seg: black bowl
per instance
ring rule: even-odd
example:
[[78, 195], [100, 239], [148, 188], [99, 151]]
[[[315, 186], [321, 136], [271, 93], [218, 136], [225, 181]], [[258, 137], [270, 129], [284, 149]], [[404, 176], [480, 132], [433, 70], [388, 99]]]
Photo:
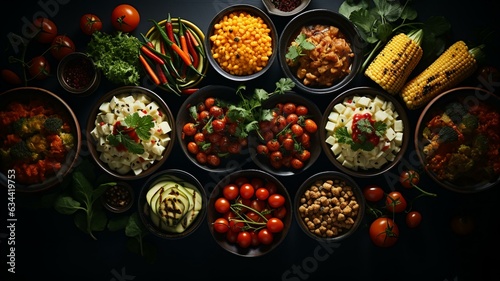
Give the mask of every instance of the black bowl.
[[[363, 60], [363, 43], [355, 25], [348, 19], [342, 15], [336, 12], [324, 9], [314, 9], [302, 13], [294, 17], [285, 27], [280, 36], [279, 41], [278, 57], [281, 68], [287, 77], [291, 78], [295, 83], [299, 89], [307, 93], [318, 94], [329, 94], [338, 92], [347, 86], [353, 80], [360, 70]], [[330, 86], [306, 86], [303, 81], [298, 79], [296, 74], [296, 70], [291, 68], [287, 63], [286, 55], [291, 44], [297, 37], [303, 27], [308, 26], [318, 24], [328, 25], [338, 27], [340, 32], [344, 34], [354, 56], [351, 61], [350, 73], [336, 81]]]
[[[443, 113], [450, 104], [457, 104], [463, 107], [466, 111], [477, 115], [476, 111], [469, 111], [479, 105], [488, 106], [490, 111], [485, 120], [480, 119], [479, 123], [481, 127], [485, 126], [487, 121], [491, 124], [500, 124], [500, 98], [496, 95], [482, 88], [474, 87], [458, 87], [444, 92], [433, 99], [426, 105], [421, 114], [415, 127], [414, 142], [416, 151], [419, 159], [424, 169], [431, 179], [443, 187], [449, 190], [460, 193], [474, 193], [486, 190], [498, 185], [500, 181], [500, 172], [492, 170], [486, 171], [499, 163], [498, 157], [486, 154], [482, 154], [473, 162], [469, 162], [469, 157], [457, 163], [461, 169], [451, 168], [444, 174], [449, 175], [455, 175], [454, 177], [448, 176], [443, 177], [430, 167], [429, 160], [434, 157], [434, 153], [425, 154], [424, 152], [430, 143], [428, 137], [424, 137], [424, 131], [436, 133], [436, 129], [428, 127], [428, 124], [431, 119]], [[462, 131], [464, 137], [453, 144], [458, 145], [462, 144], [470, 147], [474, 147], [474, 141], [479, 136], [486, 136], [484, 131], [475, 130], [471, 132]], [[498, 135], [490, 137], [487, 137], [489, 149], [498, 150]], [[459, 149], [454, 149], [455, 146], [447, 146], [451, 149], [444, 150], [449, 152], [443, 166], [449, 167], [449, 156], [457, 153]], [[499, 125], [493, 125], [488, 128], [490, 134], [499, 134]], [[453, 119], [457, 126], [461, 128], [460, 121]], [[446, 148], [446, 143], [441, 143], [440, 147]], [[461, 116], [467, 114], [460, 112]], [[454, 112], [458, 112], [458, 107]], [[491, 142], [492, 139], [497, 141]], [[448, 115], [453, 115], [448, 112]]]
[[[38, 176], [36, 180], [25, 181], [24, 171], [29, 169], [17, 165], [14, 167], [1, 157], [0, 185], [4, 186], [17, 192], [32, 193], [46, 191], [62, 182], [63, 178], [68, 175], [77, 163], [80, 156], [81, 144], [82, 139], [79, 121], [70, 106], [62, 99], [54, 93], [44, 89], [33, 87], [18, 87], [4, 92], [0, 94], [0, 115], [4, 116], [4, 112], [11, 112], [1, 119], [5, 122], [0, 127], [0, 139], [2, 143], [2, 150], [8, 148], [6, 137], [14, 133], [8, 120], [17, 120], [17, 117], [25, 116], [26, 117], [37, 115], [32, 113], [42, 113], [38, 110], [32, 110], [41, 106], [47, 109], [43, 114], [56, 114], [61, 116], [69, 128], [69, 132], [73, 135], [74, 143], [73, 147], [67, 151], [59, 162], [60, 167], [53, 166], [52, 170], [49, 165], [44, 166], [46, 172], [43, 172], [38, 168], [39, 175], [44, 175], [44, 179]], [[21, 109], [18, 107], [9, 108], [10, 104], [14, 102], [21, 104], [25, 107], [31, 107], [30, 111]], [[38, 164], [31, 163], [33, 167], [39, 167]]]
[[[246, 257], [258, 257], [269, 253], [281, 244], [287, 235], [291, 225], [293, 215], [291, 198], [286, 188], [279, 180], [269, 173], [260, 170], [252, 169], [246, 169], [233, 172], [227, 175], [219, 181], [210, 194], [207, 207], [207, 220], [209, 229], [215, 241], [225, 250], [236, 255]], [[284, 207], [286, 211], [285, 217], [281, 219], [283, 223], [284, 227], [282, 231], [278, 233], [274, 233], [272, 243], [267, 245], [261, 244], [257, 246], [251, 246], [247, 248], [243, 248], [234, 243], [229, 242], [226, 238], [226, 234], [215, 232], [213, 224], [216, 219], [224, 216], [216, 211], [214, 206], [216, 201], [219, 197], [223, 196], [222, 191], [226, 185], [239, 182], [241, 179], [245, 179], [244, 182], [251, 182], [253, 178], [262, 180], [263, 184], [270, 183], [276, 187], [276, 193], [281, 194], [285, 199]]]
[[[284, 94], [274, 95], [265, 101], [262, 105], [264, 109], [276, 109], [279, 103], [283, 105], [289, 102], [307, 107], [308, 111], [306, 117], [311, 119], [316, 123], [318, 128], [315, 133], [308, 133], [304, 130], [309, 136], [309, 146], [304, 148], [302, 145], [300, 146], [310, 152], [310, 158], [306, 161], [304, 161], [304, 165], [301, 169], [296, 169], [291, 166], [282, 166], [278, 168], [274, 167], [271, 163], [268, 155], [259, 154], [257, 151], [257, 146], [261, 144], [265, 145], [266, 141], [256, 134], [253, 134], [249, 139], [249, 143], [251, 150], [251, 157], [255, 164], [262, 169], [274, 175], [283, 176], [291, 176], [302, 172], [308, 169], [315, 163], [321, 152], [320, 139], [320, 126], [322, 118], [322, 114], [317, 105], [305, 96], [292, 92], [288, 92]], [[298, 145], [301, 141], [301, 138], [297, 137], [294, 137]], [[282, 155], [290, 155], [293, 153], [283, 152]], [[262, 135], [262, 130], [260, 130], [260, 134]]]
[[[191, 114], [190, 108], [204, 103], [207, 98], [212, 97], [227, 103], [230, 104], [236, 104], [240, 99], [236, 94], [236, 90], [228, 86], [210, 85], [201, 88], [186, 99], [179, 109], [176, 119], [176, 133], [179, 145], [188, 159], [196, 166], [208, 172], [229, 172], [237, 169], [241, 169], [243, 166], [251, 161], [248, 149], [248, 147], [242, 147], [240, 153], [234, 154], [230, 153], [223, 157], [220, 157], [220, 164], [216, 166], [205, 163], [201, 163], [196, 159], [196, 155], [189, 152], [188, 147], [187, 148], [189, 142], [194, 141], [194, 137], [185, 135], [183, 131], [183, 128], [185, 124], [192, 122], [196, 123]], [[198, 131], [201, 131], [201, 125], [199, 125]]]
[[[168, 106], [161, 97], [151, 90], [138, 86], [123, 86], [108, 92], [98, 99], [90, 112], [86, 127], [87, 143], [92, 157], [100, 168], [112, 176], [124, 180], [133, 180], [145, 177], [150, 175], [162, 166], [167, 160], [174, 145], [175, 137], [175, 125], [174, 118]], [[155, 115], [161, 115], [164, 121], [168, 122], [171, 131], [165, 133], [166, 138], [158, 141], [153, 141], [157, 145], [165, 141], [162, 145], [164, 148], [160, 156], [155, 157], [142, 155], [136, 153], [128, 153], [128, 150], [120, 150], [114, 145], [110, 144], [107, 136], [112, 134], [112, 132], [96, 133], [96, 131], [101, 124], [96, 124], [96, 118], [102, 114], [104, 115], [105, 109], [101, 109], [101, 106], [106, 103], [113, 103], [114, 97], [119, 98], [131, 97], [129, 96], [144, 97], [148, 100], [143, 103], [151, 102], [156, 105], [147, 111], [155, 118], [155, 122], [160, 120]], [[118, 111], [125, 112], [124, 116], [130, 115], [137, 111], [137, 106], [125, 103], [124, 107]], [[126, 162], [129, 169], [125, 169], [125, 164], [120, 166], [116, 165], [112, 161], [117, 157]], [[140, 173], [136, 173], [133, 168], [138, 165], [141, 165]], [[110, 158], [104, 157], [105, 152], [112, 152]], [[152, 149], [148, 148], [144, 153], [151, 153]], [[126, 155], [135, 159], [123, 159]], [[145, 141], [145, 145], [154, 144], [151, 142]], [[116, 119], [109, 125], [114, 126]], [[121, 152], [128, 154], [121, 156]], [[124, 171], [119, 168], [124, 166]], [[158, 111], [154, 108], [158, 105]], [[97, 147], [101, 146], [101, 150]], [[117, 107], [112, 110], [117, 110]]]
[[[208, 26], [208, 30], [204, 42], [205, 50], [210, 64], [221, 76], [234, 81], [246, 81], [254, 79], [262, 75], [270, 69], [278, 54], [278, 35], [276, 27], [270, 17], [262, 10], [252, 5], [242, 4], [235, 4], [237, 5], [232, 5], [223, 9], [215, 15]], [[234, 12], [244, 12], [256, 17], [261, 18], [270, 30], [269, 36], [271, 37], [272, 45], [272, 53], [269, 57], [266, 66], [262, 69], [252, 74], [244, 75], [234, 75], [223, 69], [220, 65], [214, 58], [212, 52], [212, 48], [213, 44], [210, 38], [214, 33], [214, 26], [218, 23], [225, 17]]]
[[[175, 169], [167, 169], [156, 173], [149, 177], [145, 182], [138, 196], [138, 211], [140, 219], [148, 230], [153, 234], [158, 237], [166, 239], [178, 239], [183, 238], [195, 232], [205, 219], [207, 203], [206, 191], [196, 177], [186, 171]], [[192, 199], [194, 203], [193, 208], [199, 209], [196, 216], [189, 225], [180, 232], [176, 232], [167, 227], [167, 228], [161, 223], [158, 225], [160, 219], [153, 214], [147, 199], [149, 197], [148, 192], [153, 188], [157, 190], [162, 187], [157, 185], [163, 183], [172, 182], [183, 187], [196, 191], [201, 200], [197, 201], [198, 197], [193, 195]], [[151, 196], [151, 200], [155, 199]]]
[[[347, 238], [355, 232], [361, 224], [363, 220], [365, 209], [365, 201], [361, 190], [353, 178], [343, 173], [334, 171], [324, 171], [313, 175], [304, 181], [297, 191], [294, 200], [294, 207], [295, 219], [305, 234], [316, 240], [324, 242], [338, 242]], [[345, 192], [349, 186], [352, 193], [346, 198], [346, 202], [353, 202], [348, 211], [344, 212], [345, 208], [341, 212], [344, 217], [352, 219], [347, 225], [338, 224], [331, 227], [337, 229], [337, 233], [333, 232], [329, 235], [323, 234], [316, 234], [314, 229], [319, 229], [319, 225], [309, 228], [305, 218], [310, 216], [305, 215], [305, 211], [310, 204], [316, 201], [303, 195], [314, 186], [318, 187], [319, 191], [314, 190], [313, 192], [326, 192], [321, 196], [325, 196], [328, 200], [339, 199], [342, 193], [338, 194], [322, 187], [320, 187], [325, 181], [333, 181], [333, 187], [343, 187], [341, 192]], [[340, 207], [333, 201], [329, 207]]]
[[[410, 138], [410, 125], [406, 110], [395, 97], [382, 90], [369, 87], [358, 87], [347, 90], [332, 100], [324, 112], [320, 130], [320, 135], [321, 143], [324, 152], [330, 161], [341, 171], [355, 177], [370, 177], [382, 174], [389, 170], [400, 162], [408, 146]], [[389, 102], [393, 105], [391, 111], [385, 110], [366, 109], [372, 111], [371, 115], [373, 120], [376, 111], [383, 111], [390, 115], [394, 111], [397, 115], [392, 114], [393, 118], [399, 121], [402, 126], [402, 130], [393, 129], [399, 135], [389, 142], [390, 147], [387, 149], [377, 146], [379, 149], [370, 151], [377, 155], [375, 163], [375, 158], [370, 158], [366, 151], [362, 148], [355, 150], [347, 148], [343, 145], [338, 148], [344, 147], [345, 150], [338, 151], [331, 142], [334, 134], [327, 126], [332, 125], [330, 119], [333, 118], [330, 114], [335, 111], [335, 106], [344, 103], [344, 101], [351, 101], [355, 97], [366, 97], [372, 100], [379, 96], [383, 101]], [[344, 162], [347, 156], [353, 156], [356, 155], [363, 155], [361, 162], [357, 157], [351, 161]], [[333, 140], [336, 146], [340, 143], [335, 140]], [[366, 160], [370, 160], [369, 164], [365, 164]], [[362, 107], [356, 106], [357, 110]], [[390, 127], [396, 128], [394, 124]]]

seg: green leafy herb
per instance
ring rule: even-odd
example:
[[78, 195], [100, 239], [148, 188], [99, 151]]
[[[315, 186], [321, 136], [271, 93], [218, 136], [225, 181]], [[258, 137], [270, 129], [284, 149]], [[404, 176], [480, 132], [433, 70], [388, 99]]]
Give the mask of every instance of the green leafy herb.
[[242, 93], [247, 88], [243, 85], [237, 88], [236, 94], [242, 99], [237, 105], [229, 105], [227, 116], [232, 120], [237, 120], [239, 124], [237, 132], [240, 137], [247, 137], [250, 132], [258, 129], [258, 123], [262, 120], [272, 120], [272, 113], [270, 109], [263, 109], [261, 104], [271, 96], [277, 94], [284, 94], [295, 86], [295, 83], [289, 78], [282, 78], [275, 84], [276, 86], [274, 91], [270, 93], [262, 89], [255, 89], [252, 96], [248, 98]]
[[334, 135], [339, 143], [344, 143], [350, 145], [351, 149], [355, 151], [361, 149], [361, 150], [370, 151], [374, 149], [375, 145], [370, 141], [369, 136], [374, 134], [378, 137], [382, 137], [385, 133], [387, 129], [387, 124], [381, 121], [377, 121], [372, 124], [368, 119], [364, 118], [356, 122], [356, 126], [360, 133], [353, 137], [348, 131], [347, 127], [343, 126], [338, 128], [334, 131]]
[[315, 47], [315, 45], [309, 41], [307, 39], [306, 35], [302, 33], [300, 33], [296, 38], [293, 43], [289, 46], [288, 51], [285, 56], [285, 58], [292, 61], [292, 62], [296, 62], [299, 57], [304, 55], [304, 50], [313, 50]]
[[103, 231], [107, 222], [107, 218], [102, 208], [98, 208], [102, 206], [96, 202], [104, 192], [108, 186], [117, 184], [113, 182], [101, 184], [96, 188], [92, 186], [83, 173], [79, 171], [72, 172], [72, 179], [73, 181], [71, 193], [67, 194], [63, 194], [56, 199], [54, 207], [59, 213], [67, 215], [74, 215], [74, 222], [78, 228], [88, 234], [94, 239], [97, 240], [93, 233], [95, 231]]
[[129, 152], [133, 153], [140, 154], [144, 153], [144, 149], [143, 145], [131, 137], [137, 135], [138, 138], [142, 140], [149, 140], [151, 136], [151, 130], [154, 126], [153, 118], [149, 115], [140, 116], [136, 111], [133, 114], [126, 116], [124, 120], [117, 126], [115, 124], [116, 130], [116, 134], [108, 135], [107, 139], [112, 146], [118, 146], [123, 145]]
[[345, 0], [339, 8], [339, 13], [347, 17], [356, 25], [363, 40], [367, 43], [365, 56], [365, 60], [362, 67], [362, 71], [364, 70], [378, 51], [395, 35], [400, 32], [408, 33], [414, 29], [422, 29], [424, 34], [421, 45], [424, 50], [424, 55], [421, 62], [432, 60], [441, 53], [445, 47], [445, 43], [442, 37], [451, 30], [451, 26], [445, 18], [437, 16], [431, 17], [424, 22], [417, 22], [418, 13], [410, 4], [410, 0], [403, 1], [395, 0], [362, 0], [358, 1], [352, 0]]
[[115, 34], [108, 34], [98, 31], [97, 31], [92, 34], [91, 40], [87, 46], [87, 53], [94, 61], [97, 68], [101, 70], [105, 77], [110, 81], [117, 84], [128, 85], [139, 85], [140, 75], [140, 66], [137, 57], [141, 43], [137, 38], [126, 33], [118, 32]]

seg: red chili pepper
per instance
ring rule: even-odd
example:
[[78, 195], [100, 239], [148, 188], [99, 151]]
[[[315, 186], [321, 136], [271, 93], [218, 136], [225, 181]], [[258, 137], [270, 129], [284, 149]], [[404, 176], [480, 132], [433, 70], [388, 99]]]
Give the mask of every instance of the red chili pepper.
[[169, 39], [173, 42], [175, 41], [174, 37], [173, 26], [171, 19], [170, 13], [168, 13], [167, 22], [166, 20], [165, 27], [166, 33]]
[[202, 47], [198, 41], [198, 40], [193, 33], [193, 32], [188, 26], [186, 29], [186, 35], [190, 37], [193, 44], [196, 49], [196, 51], [197, 49], [200, 56], [205, 57], [205, 55], [204, 51]]
[[164, 85], [168, 83], [168, 81], [166, 77], [160, 64], [156, 64], [156, 71], [158, 75], [160, 82], [160, 83]]
[[199, 64], [199, 56], [195, 48], [193, 41], [194, 37], [193, 39], [190, 35], [191, 34], [186, 32], [186, 42], [189, 53], [191, 55], [194, 67], [198, 68]]
[[141, 33], [140, 34], [142, 37], [145, 43], [146, 44], [150, 47], [153, 48], [155, 47], [153, 43], [146, 37]]
[[184, 30], [184, 25], [182, 24], [182, 20], [179, 16], [178, 20], [179, 32], [179, 37], [181, 48], [184, 52], [185, 54], [189, 56], [189, 52], [187, 43], [187, 39]]
[[181, 92], [183, 94], [189, 95], [194, 93], [200, 89], [197, 88], [190, 88], [186, 89], [182, 89]]
[[142, 45], [141, 48], [141, 52], [151, 59], [156, 63], [161, 64], [165, 64], [165, 61], [152, 52], [152, 50], [148, 47], [146, 45]]

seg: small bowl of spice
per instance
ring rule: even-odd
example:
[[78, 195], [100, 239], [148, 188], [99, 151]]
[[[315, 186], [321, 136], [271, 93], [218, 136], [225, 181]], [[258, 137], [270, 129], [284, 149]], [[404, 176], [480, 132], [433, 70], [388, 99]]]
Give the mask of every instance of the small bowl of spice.
[[102, 203], [106, 209], [112, 212], [117, 213], [122, 213], [130, 209], [133, 204], [134, 200], [134, 194], [131, 186], [124, 182], [116, 182], [118, 183], [109, 184], [102, 196]]
[[89, 56], [84, 53], [78, 52], [74, 52], [67, 55], [59, 62], [57, 70], [57, 75], [60, 85], [68, 92], [82, 96], [88, 95], [94, 92], [100, 84], [100, 72], [95, 66], [93, 60]]
[[308, 6], [311, 1], [309, 0], [262, 0], [263, 3], [267, 10], [269, 14], [280, 16], [290, 16], [295, 15], [304, 10]]

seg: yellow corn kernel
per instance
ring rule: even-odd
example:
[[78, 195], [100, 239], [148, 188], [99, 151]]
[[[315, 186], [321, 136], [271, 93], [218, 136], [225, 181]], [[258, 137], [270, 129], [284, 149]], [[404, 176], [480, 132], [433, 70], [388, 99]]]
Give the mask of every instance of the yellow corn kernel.
[[423, 51], [420, 46], [420, 42], [422, 34], [422, 30], [419, 30], [407, 35], [408, 34], [401, 33], [396, 35], [391, 39], [374, 59], [365, 71], [365, 75], [375, 82], [390, 94], [397, 94], [401, 89], [413, 70], [417, 65], [422, 57]]
[[434, 62], [418, 75], [411, 80], [407, 82], [401, 91], [400, 95], [406, 105], [410, 109], [415, 109], [421, 107], [433, 98], [444, 91], [450, 89], [458, 84], [474, 73], [477, 68], [477, 62], [475, 56], [476, 52], [481, 49], [469, 50], [464, 41], [457, 41], [438, 57]]

